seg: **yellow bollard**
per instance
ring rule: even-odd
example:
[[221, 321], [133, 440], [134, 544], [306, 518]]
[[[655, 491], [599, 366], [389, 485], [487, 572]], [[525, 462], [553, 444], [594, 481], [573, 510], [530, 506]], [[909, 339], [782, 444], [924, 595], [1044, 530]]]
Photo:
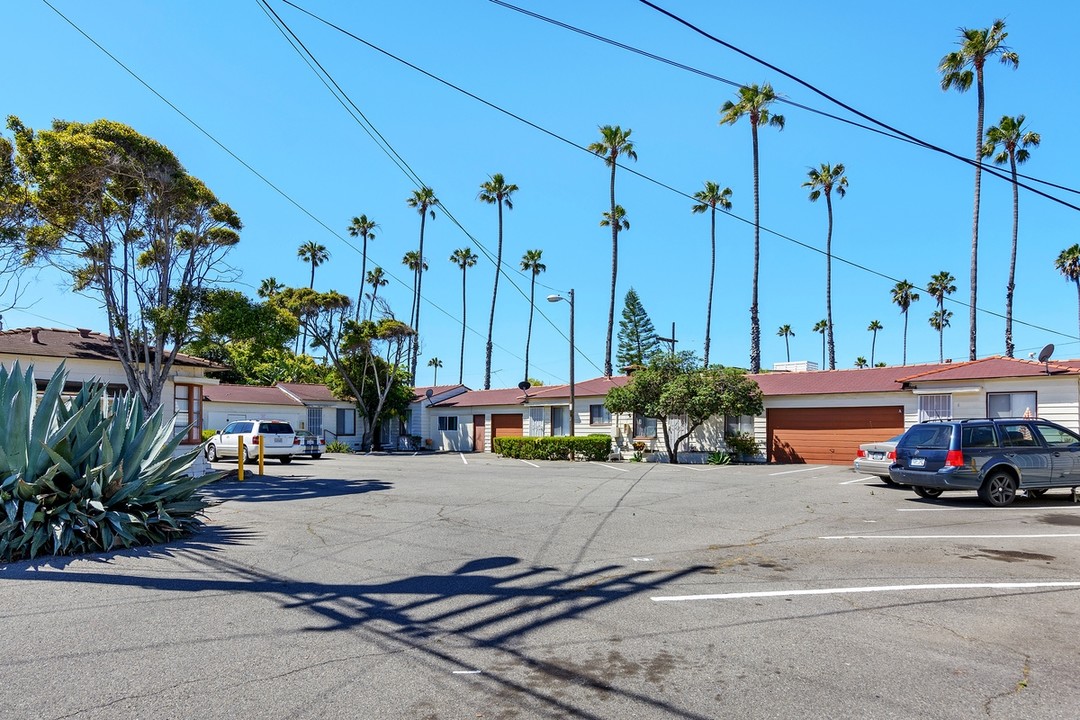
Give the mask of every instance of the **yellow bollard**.
[[244, 482], [244, 440], [242, 436], [238, 438], [238, 482]]
[[258, 437], [258, 457], [259, 473], [260, 477], [264, 475], [264, 438], [261, 433]]

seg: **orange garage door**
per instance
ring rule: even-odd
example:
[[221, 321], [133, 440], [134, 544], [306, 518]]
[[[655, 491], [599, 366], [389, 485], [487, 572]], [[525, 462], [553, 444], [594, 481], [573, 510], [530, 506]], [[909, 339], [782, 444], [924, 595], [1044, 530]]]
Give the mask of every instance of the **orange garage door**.
[[515, 414], [491, 414], [491, 428], [492, 438], [505, 437], [521, 437], [523, 434], [523, 416], [520, 412]]
[[874, 407], [768, 409], [766, 417], [769, 461], [780, 463], [849, 464], [855, 459], [860, 444], [887, 439], [902, 432], [904, 427], [903, 406], [872, 406]]

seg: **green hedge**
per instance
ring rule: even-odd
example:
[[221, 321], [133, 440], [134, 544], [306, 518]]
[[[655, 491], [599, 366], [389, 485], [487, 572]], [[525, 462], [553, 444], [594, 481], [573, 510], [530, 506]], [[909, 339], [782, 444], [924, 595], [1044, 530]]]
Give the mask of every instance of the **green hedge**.
[[583, 437], [513, 437], [493, 438], [492, 443], [493, 451], [502, 456], [512, 458], [538, 460], [570, 460], [572, 450], [576, 459], [599, 461], [606, 460], [611, 451], [611, 436], [602, 434], [593, 434]]

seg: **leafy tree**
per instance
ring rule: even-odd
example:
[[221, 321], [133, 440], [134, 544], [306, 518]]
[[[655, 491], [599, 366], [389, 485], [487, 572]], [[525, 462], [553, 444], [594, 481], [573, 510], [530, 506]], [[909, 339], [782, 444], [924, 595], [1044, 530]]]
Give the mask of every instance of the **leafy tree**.
[[433, 367], [434, 369], [433, 386], [437, 386], [437, 375], [438, 369], [443, 368], [443, 362], [437, 357], [432, 357], [427, 364], [428, 367]]
[[1036, 147], [1042, 142], [1040, 135], [1022, 127], [1026, 116], [1020, 115], [1014, 118], [1006, 115], [1002, 117], [998, 125], [993, 126], [986, 131], [986, 141], [982, 149], [983, 157], [991, 157], [996, 164], [1009, 163], [1013, 189], [1013, 217], [1011, 251], [1006, 297], [1005, 322], [1005, 355], [1013, 358], [1015, 349], [1012, 336], [1013, 303], [1015, 284], [1015, 271], [1018, 235], [1019, 200], [1017, 174], [1017, 166], [1026, 162], [1030, 156], [1029, 148]]
[[[1055, 268], [1064, 276], [1067, 281], [1071, 281], [1076, 284], [1078, 296], [1078, 311], [1080, 311], [1080, 244], [1075, 244], [1061, 252], [1055, 261]], [[1080, 312], [1078, 312], [1078, 318], [1080, 318]]]
[[770, 113], [769, 106], [778, 99], [770, 84], [766, 83], [760, 86], [753, 84], [738, 88], [738, 102], [726, 101], [720, 109], [721, 116], [720, 124], [735, 124], [741, 117], [746, 116], [750, 123], [752, 138], [754, 205], [754, 253], [752, 281], [750, 362], [750, 373], [759, 373], [761, 368], [760, 355], [760, 328], [758, 312], [758, 287], [760, 252], [759, 156], [758, 128], [763, 125], [776, 127], [782, 130], [785, 123], [784, 116]]
[[536, 277], [546, 270], [546, 265], [541, 262], [543, 250], [527, 250], [522, 257], [520, 264], [521, 270], [530, 273], [530, 307], [525, 354], [525, 373], [523, 377], [528, 378], [529, 366], [529, 356], [532, 324], [535, 307], [535, 291]]
[[826, 201], [828, 220], [828, 226], [826, 248], [826, 306], [827, 338], [829, 362], [829, 369], [835, 369], [835, 351], [831, 296], [831, 246], [833, 227], [832, 190], [841, 198], [845, 196], [848, 183], [844, 165], [839, 163], [834, 166], [822, 163], [819, 168], [811, 168], [808, 172], [808, 179], [802, 186], [810, 188], [809, 198], [811, 202], [815, 202], [823, 195]]
[[362, 241], [362, 260], [360, 289], [357, 301], [355, 320], [360, 321], [362, 314], [363, 294], [363, 288], [366, 281], [367, 247], [368, 241], [375, 239], [374, 229], [378, 227], [377, 223], [369, 219], [364, 213], [359, 216], [354, 216], [348, 228], [351, 237], [360, 237]]
[[27, 179], [37, 218], [27, 232], [27, 260], [42, 260], [70, 274], [75, 292], [92, 294], [100, 298], [107, 314], [110, 343], [125, 372], [127, 384], [148, 412], [162, 404], [162, 390], [172, 371], [177, 352], [193, 334], [192, 320], [203, 290], [235, 277], [235, 271], [223, 264], [228, 251], [239, 241], [240, 218], [198, 179], [187, 173], [174, 154], [161, 144], [122, 124], [102, 119], [88, 124], [56, 120], [50, 129], [34, 132], [12, 116], [8, 124], [15, 134], [19, 168]]
[[977, 125], [976, 129], [974, 201], [970, 277], [969, 324], [969, 360], [976, 360], [977, 263], [979, 228], [981, 172], [984, 142], [983, 135], [985, 102], [984, 81], [984, 68], [986, 61], [996, 57], [1004, 65], [1010, 65], [1015, 69], [1019, 63], [1019, 55], [1003, 44], [1008, 34], [1005, 30], [1005, 21], [997, 18], [991, 27], [982, 29], [960, 28], [959, 50], [948, 53], [941, 59], [938, 69], [942, 76], [941, 85], [943, 92], [953, 88], [962, 93], [967, 91], [974, 82], [977, 89]]
[[[232, 382], [231, 377], [238, 378], [237, 382], [244, 384], [269, 386], [279, 382], [296, 382], [312, 384], [323, 384], [327, 382], [328, 374], [327, 367], [319, 363], [309, 355], [295, 353], [287, 347], [268, 347], [256, 340], [235, 340], [224, 346], [226, 359], [225, 364], [229, 366], [234, 375], [224, 374], [223, 381]], [[297, 321], [290, 315], [292, 322]]]
[[653, 324], [636, 291], [631, 287], [626, 294], [621, 319], [619, 324], [617, 361], [620, 367], [643, 366], [656, 354], [661, 351], [661, 345]]
[[790, 355], [789, 338], [796, 336], [789, 323], [780, 326], [778, 330], [777, 335], [784, 338], [786, 354], [786, 360], [790, 363]]
[[873, 365], [874, 361], [876, 346], [876, 336], [878, 332], [884, 329], [884, 326], [877, 320], [872, 320], [868, 326], [867, 330], [873, 334], [872, 339], [872, 346], [870, 364]]
[[931, 325], [939, 334], [939, 362], [943, 362], [943, 330], [951, 325], [950, 321], [953, 313], [944, 309], [943, 305], [945, 297], [956, 291], [955, 278], [945, 270], [933, 275], [926, 288], [928, 293], [936, 300], [938, 308], [932, 315], [929, 321]]
[[0, 300], [7, 298], [0, 311], [16, 306], [20, 295], [18, 282], [21, 269], [21, 257], [24, 250], [24, 239], [33, 215], [33, 208], [23, 175], [15, 161], [15, 149], [10, 140], [0, 136]]
[[904, 317], [903, 344], [903, 356], [902, 364], [906, 366], [906, 352], [908, 321], [908, 312], [910, 307], [913, 302], [917, 302], [920, 298], [920, 293], [914, 292], [915, 287], [912, 283], [905, 279], [897, 282], [892, 289], [892, 302], [898, 305]]
[[732, 192], [730, 188], [721, 189], [717, 183], [710, 181], [706, 181], [703, 189], [695, 193], [694, 198], [699, 202], [691, 207], [692, 213], [703, 213], [709, 210], [711, 224], [709, 289], [707, 299], [706, 326], [703, 359], [703, 365], [707, 367], [709, 363], [711, 336], [711, 317], [714, 289], [716, 252], [716, 211], [718, 207], [725, 211], [730, 211], [732, 207], [730, 197]]
[[[626, 385], [609, 390], [604, 404], [611, 413], [631, 412], [659, 420], [662, 425], [666, 448], [671, 464], [677, 464], [679, 447], [696, 429], [712, 416], [739, 415], [758, 415], [763, 411], [762, 394], [758, 385], [740, 369], [717, 366], [702, 368], [691, 352], [661, 353], [654, 355], [647, 366], [636, 371]], [[685, 415], [686, 423], [679, 435], [673, 438], [668, 420]]]
[[436, 218], [434, 208], [439, 202], [432, 188], [425, 186], [413, 192], [406, 201], [407, 205], [417, 211], [421, 218], [418, 250], [417, 255], [421, 260], [415, 267], [416, 276], [414, 306], [414, 313], [410, 320], [410, 324], [414, 332], [410, 337], [411, 347], [411, 360], [409, 366], [410, 379], [415, 382], [416, 370], [420, 348], [419, 337], [423, 273], [428, 269], [424, 253], [424, 241], [426, 220], [429, 214], [432, 219]]
[[827, 320], [823, 319], [816, 323], [812, 328], [813, 332], [819, 332], [822, 336], [823, 349], [822, 352], [822, 368], [825, 369], [826, 351], [826, 333], [828, 326]]
[[459, 370], [459, 384], [463, 383], [464, 359], [466, 324], [466, 272], [468, 268], [475, 266], [478, 260], [478, 256], [472, 252], [470, 247], [454, 250], [449, 260], [462, 270], [462, 325]]
[[868, 364], [866, 358], [862, 356], [857, 356], [855, 363], [855, 367], [861, 369], [868, 367]]
[[616, 203], [615, 187], [616, 171], [620, 155], [635, 161], [637, 156], [634, 144], [629, 138], [633, 131], [629, 128], [624, 131], [620, 126], [605, 125], [599, 128], [601, 139], [587, 146], [587, 150], [605, 159], [605, 163], [610, 169], [610, 210], [605, 215], [609, 222], [602, 222], [601, 226], [610, 226], [612, 234], [612, 266], [609, 309], [605, 353], [604, 375], [608, 377], [612, 376], [612, 340], [614, 332], [614, 315], [618, 261], [618, 236], [620, 231], [629, 227], [628, 223], [623, 228], [619, 221], [625, 213]]
[[504, 176], [500, 172], [490, 176], [488, 181], [482, 183], [478, 199], [483, 202], [496, 205], [498, 220], [498, 239], [492, 301], [489, 319], [489, 325], [485, 353], [484, 389], [490, 389], [493, 342], [493, 330], [499, 280], [502, 271], [501, 264], [503, 245], [503, 208], [513, 210], [512, 196], [519, 189], [517, 185], [506, 183]]
[[385, 273], [381, 267], [377, 266], [367, 273], [366, 279], [366, 283], [372, 286], [372, 292], [370, 295], [371, 305], [369, 306], [368, 319], [371, 320], [372, 318], [377, 296], [378, 288], [386, 286], [389, 282], [385, 277]]

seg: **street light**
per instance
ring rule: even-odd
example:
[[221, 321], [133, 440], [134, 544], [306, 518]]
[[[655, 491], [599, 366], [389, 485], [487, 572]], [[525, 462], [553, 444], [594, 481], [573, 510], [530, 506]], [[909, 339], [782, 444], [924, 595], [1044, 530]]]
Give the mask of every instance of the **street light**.
[[547, 301], [552, 302], [567, 301], [570, 306], [570, 332], [569, 336], [570, 348], [569, 371], [570, 395], [570, 409], [569, 436], [575, 436], [575, 399], [574, 352], [575, 348], [574, 343], [574, 290], [570, 289], [567, 298], [557, 294], [547, 295]]

